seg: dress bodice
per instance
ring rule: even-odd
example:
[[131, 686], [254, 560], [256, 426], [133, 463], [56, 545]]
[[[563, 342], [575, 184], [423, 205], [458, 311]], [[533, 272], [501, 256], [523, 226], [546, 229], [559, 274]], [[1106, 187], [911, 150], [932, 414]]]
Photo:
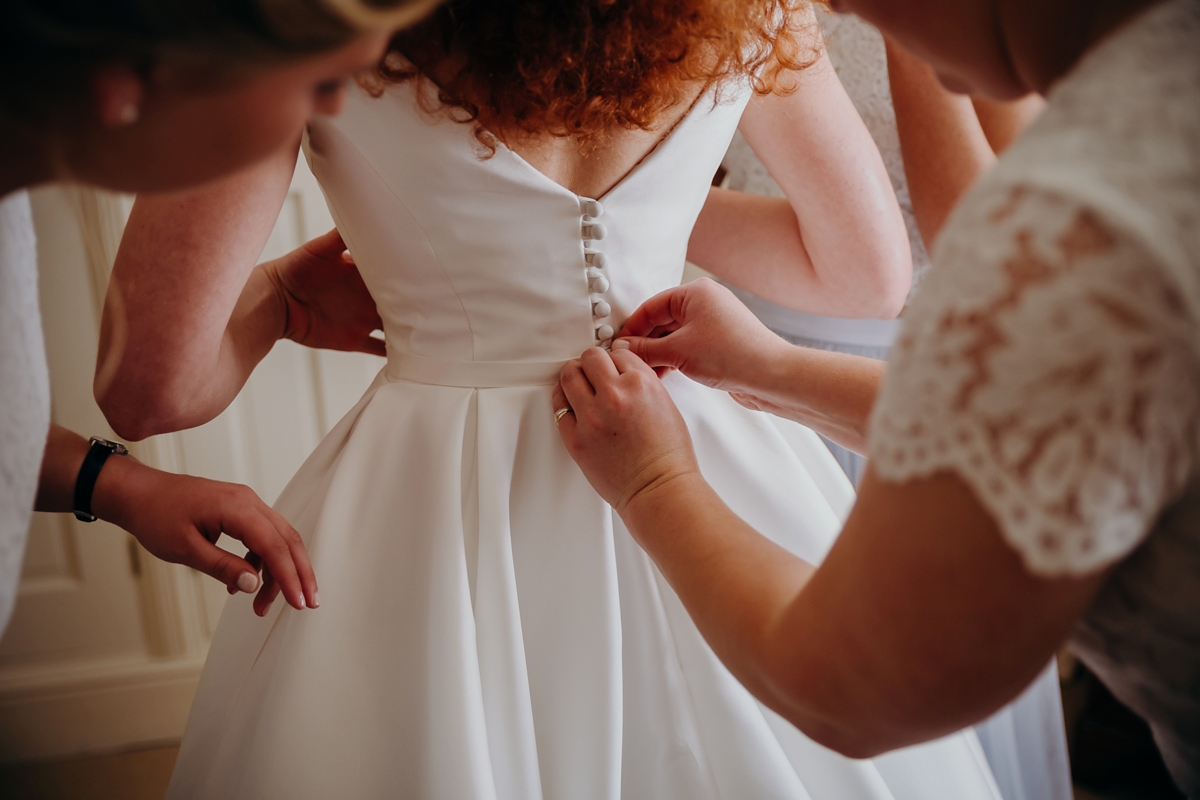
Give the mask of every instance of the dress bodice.
[[609, 192], [595, 200], [578, 196], [541, 173], [502, 143], [490, 158], [475, 138], [473, 126], [421, 111], [417, 102], [417, 82], [389, 86], [379, 97], [354, 89], [341, 116], [311, 123], [305, 149], [312, 169], [322, 186], [334, 218], [378, 306], [390, 351], [453, 361], [564, 361], [609, 338], [644, 300], [680, 281], [690, 233], [707, 195], [707, 189], [734, 132], [750, 92], [742, 87], [707, 93], [649, 155]]

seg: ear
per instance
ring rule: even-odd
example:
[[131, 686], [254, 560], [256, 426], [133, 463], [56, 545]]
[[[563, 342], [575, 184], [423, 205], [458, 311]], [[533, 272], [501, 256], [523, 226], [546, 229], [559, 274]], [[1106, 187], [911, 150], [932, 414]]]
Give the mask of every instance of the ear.
[[97, 67], [92, 78], [92, 91], [99, 120], [105, 128], [118, 128], [132, 125], [138, 121], [145, 92], [143, 80], [132, 68], [125, 64], [113, 63]]

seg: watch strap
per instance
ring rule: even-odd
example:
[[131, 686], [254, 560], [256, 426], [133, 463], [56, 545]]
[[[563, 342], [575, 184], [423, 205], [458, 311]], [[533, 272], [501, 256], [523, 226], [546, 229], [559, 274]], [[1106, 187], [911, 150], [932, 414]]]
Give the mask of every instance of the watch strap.
[[78, 473], [73, 496], [73, 508], [76, 518], [85, 522], [94, 522], [97, 518], [92, 512], [91, 504], [94, 488], [103, 467], [109, 457], [114, 454], [124, 454], [128, 451], [123, 445], [95, 437], [91, 438], [89, 451]]

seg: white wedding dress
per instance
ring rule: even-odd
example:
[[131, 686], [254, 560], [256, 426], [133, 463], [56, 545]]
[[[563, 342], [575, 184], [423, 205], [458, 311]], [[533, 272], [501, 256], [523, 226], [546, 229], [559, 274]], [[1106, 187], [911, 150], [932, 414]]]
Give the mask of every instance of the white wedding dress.
[[[667, 800], [811, 798], [815, 800], [1000, 800], [974, 734], [967, 732], [869, 761], [851, 761], [815, 744], [755, 701], [714, 656], [668, 585], [569, 457], [554, 428], [550, 396], [562, 363], [608, 337], [644, 299], [680, 281], [689, 235], [745, 104], [748, 92], [727, 90], [723, 103], [706, 96], [647, 158], [599, 202], [579, 197], [543, 175], [505, 146], [484, 159], [470, 126], [421, 114], [412, 83], [390, 87], [378, 100], [356, 89], [340, 117], [312, 124], [305, 149], [340, 229], [380, 309], [388, 344], [388, 364], [359, 403], [323, 441], [278, 500], [277, 508], [303, 534], [319, 578], [323, 604], [318, 611], [295, 612], [279, 603], [265, 619], [254, 616], [249, 595], [230, 599], [210, 651], [168, 794], [169, 798], [445, 798], [449, 800]], [[705, 476], [732, 508], [757, 529], [812, 562], [823, 559], [854, 496], [839, 468], [813, 432], [739, 407], [727, 396], [673, 374], [666, 381], [690, 427]]]

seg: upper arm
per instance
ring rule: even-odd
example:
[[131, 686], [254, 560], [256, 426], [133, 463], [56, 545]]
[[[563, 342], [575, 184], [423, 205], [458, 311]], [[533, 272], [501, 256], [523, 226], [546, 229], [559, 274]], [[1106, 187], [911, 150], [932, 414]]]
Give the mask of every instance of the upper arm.
[[[793, 91], [754, 96], [748, 103], [738, 129], [789, 200], [852, 190], [867, 199], [867, 206], [858, 210], [879, 209], [896, 204], [895, 196], [875, 143], [839, 79], [827, 53], [823, 52], [812, 65], [783, 79], [796, 82]], [[882, 182], [868, 179], [877, 177], [882, 174]]]
[[241, 292], [270, 235], [287, 192], [295, 166], [298, 143], [264, 161], [214, 183], [180, 193], [140, 195], [135, 202], [115, 260], [102, 317], [99, 354], [94, 385], [95, 396], [113, 425], [149, 414], [169, 400], [175, 382], [187, 382], [217, 362], [224, 333]]
[[[844, 307], [855, 316], [892, 316], [903, 306], [911, 280], [911, 249], [895, 192], [876, 144], [841, 83], [826, 53], [811, 66], [795, 75], [796, 91], [755, 97], [750, 100], [738, 128], [753, 151], [782, 190], [791, 209], [790, 221], [813, 271], [835, 300], [825, 299], [822, 304], [837, 310], [837, 296], [849, 295]], [[854, 311], [856, 305], [875, 310], [867, 315]]]

